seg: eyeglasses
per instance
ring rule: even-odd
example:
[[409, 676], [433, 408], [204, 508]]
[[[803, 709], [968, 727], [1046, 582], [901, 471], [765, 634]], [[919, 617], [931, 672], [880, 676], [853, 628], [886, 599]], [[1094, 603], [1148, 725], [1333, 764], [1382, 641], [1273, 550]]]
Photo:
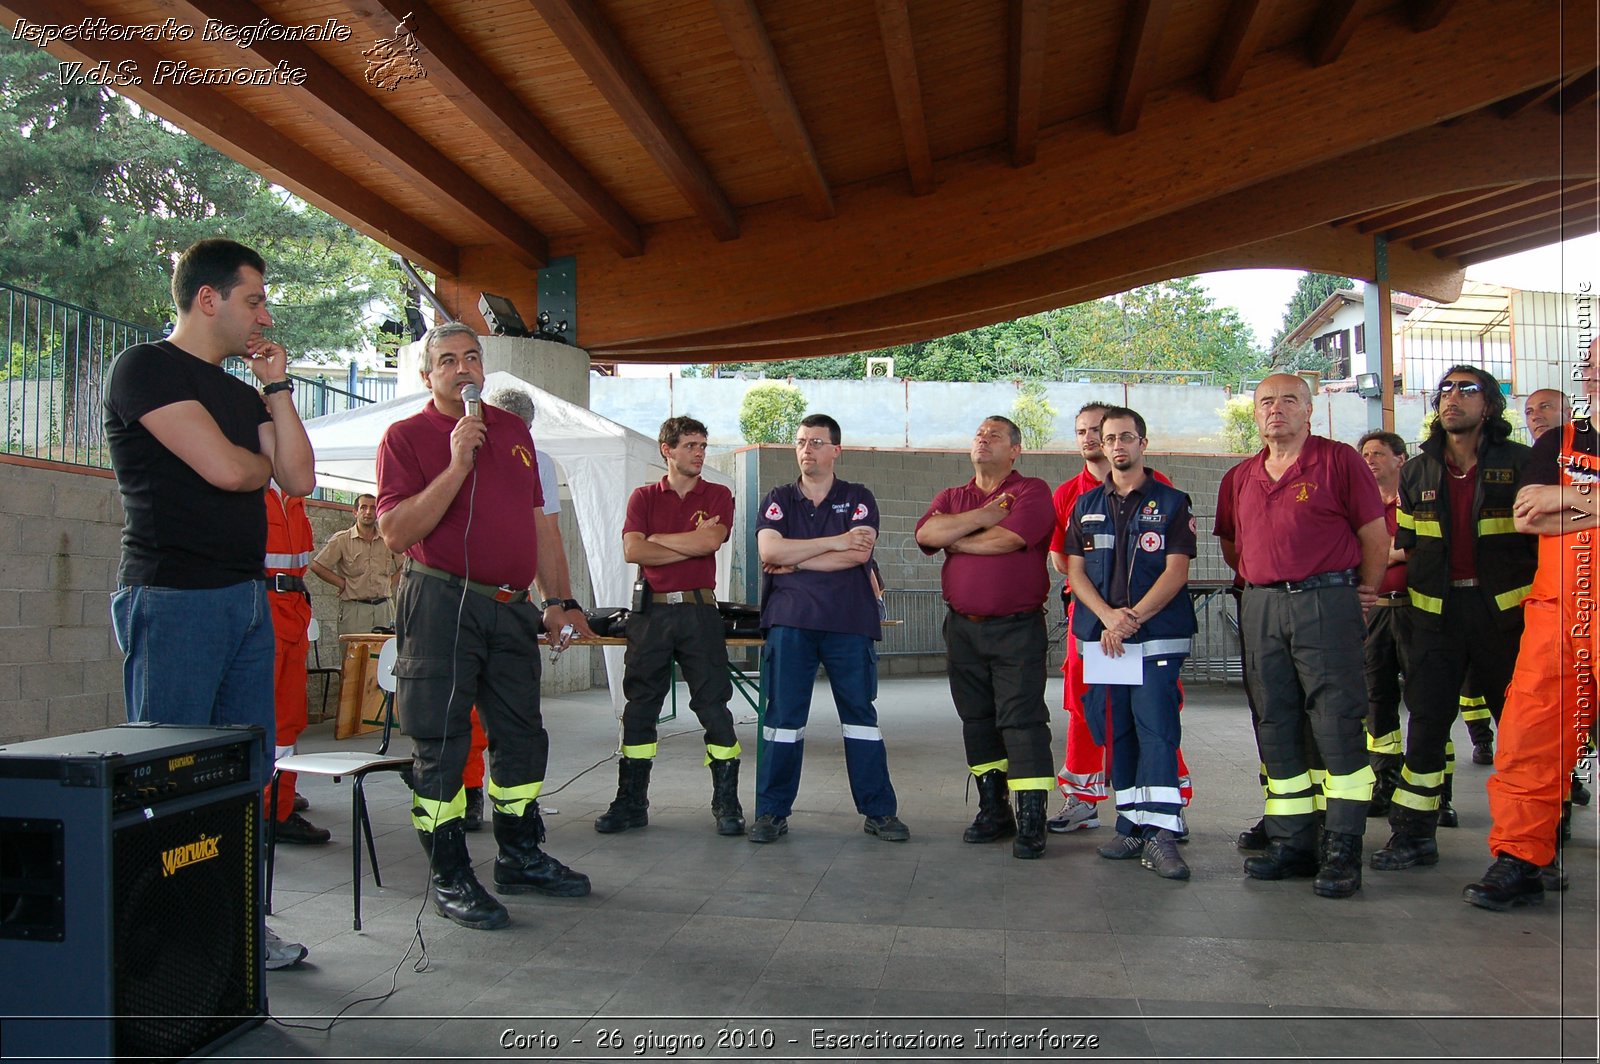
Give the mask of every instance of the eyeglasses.
[[1108, 434], [1102, 436], [1102, 443], [1106, 444], [1113, 443], [1120, 443], [1125, 446], [1131, 446], [1141, 441], [1144, 437], [1132, 432], [1125, 432], [1118, 434]]
[[1444, 380], [1438, 387], [1437, 394], [1441, 396], [1455, 392], [1464, 396], [1471, 396], [1480, 394], [1484, 390], [1482, 384], [1477, 382], [1450, 380]]
[[798, 449], [812, 449], [833, 446], [833, 442], [828, 438], [817, 438], [800, 438], [795, 441], [795, 447]]

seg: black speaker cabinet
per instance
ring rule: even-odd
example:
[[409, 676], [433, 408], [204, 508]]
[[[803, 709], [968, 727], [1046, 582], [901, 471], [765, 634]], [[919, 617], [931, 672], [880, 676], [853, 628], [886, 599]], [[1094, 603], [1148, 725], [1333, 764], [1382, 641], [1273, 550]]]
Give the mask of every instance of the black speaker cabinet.
[[0, 973], [0, 1057], [181, 1059], [205, 1051], [257, 1024], [265, 1014], [260, 861], [263, 734], [254, 728], [196, 728], [140, 724], [0, 747]]

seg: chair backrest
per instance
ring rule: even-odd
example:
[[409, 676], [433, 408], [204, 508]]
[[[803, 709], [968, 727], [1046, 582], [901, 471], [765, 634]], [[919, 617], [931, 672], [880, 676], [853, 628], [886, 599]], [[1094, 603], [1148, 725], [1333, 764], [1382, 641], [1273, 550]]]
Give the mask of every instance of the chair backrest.
[[376, 682], [379, 688], [385, 692], [382, 707], [383, 729], [381, 743], [377, 751], [381, 754], [386, 754], [390, 743], [394, 719], [394, 705], [396, 685], [394, 671], [397, 658], [396, 639], [388, 639], [383, 643], [378, 656]]
[[311, 644], [315, 644], [319, 641], [320, 631], [319, 621], [313, 616], [309, 621], [307, 628], [307, 639]]

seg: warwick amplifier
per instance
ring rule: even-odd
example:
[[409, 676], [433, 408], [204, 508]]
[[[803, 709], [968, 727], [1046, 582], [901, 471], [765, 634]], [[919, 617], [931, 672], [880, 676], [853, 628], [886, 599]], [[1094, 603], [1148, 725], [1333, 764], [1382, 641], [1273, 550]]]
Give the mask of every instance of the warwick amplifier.
[[261, 1021], [266, 1008], [261, 940], [260, 824], [263, 763], [262, 733], [257, 728], [204, 728], [137, 724], [0, 747], [0, 972], [6, 973], [0, 996], [0, 1054], [5, 1058], [181, 1058], [204, 1052]]

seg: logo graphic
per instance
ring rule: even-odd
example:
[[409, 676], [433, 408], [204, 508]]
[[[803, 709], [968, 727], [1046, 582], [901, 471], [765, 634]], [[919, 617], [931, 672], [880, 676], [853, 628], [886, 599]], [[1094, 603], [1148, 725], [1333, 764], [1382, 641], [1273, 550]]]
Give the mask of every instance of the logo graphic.
[[768, 507], [764, 515], [765, 519], [770, 520], [780, 520], [783, 516], [783, 511], [775, 500]]
[[852, 515], [851, 521], [858, 521], [865, 520], [869, 515], [868, 509], [864, 503], [858, 503]]
[[1424, 490], [1421, 494], [1420, 501], [1427, 502], [1437, 501], [1437, 492], [1434, 490]]
[[163, 872], [163, 877], [169, 877], [187, 866], [219, 857], [220, 836], [207, 836], [202, 834], [197, 841], [180, 845], [164, 851], [161, 856]]
[[1318, 487], [1314, 482], [1304, 481], [1299, 481], [1292, 485], [1295, 490], [1294, 501], [1298, 503], [1307, 502]]
[[516, 444], [512, 449], [512, 453], [522, 461], [525, 467], [531, 467], [533, 464], [533, 457], [530, 451], [521, 444]]
[[1191, 534], [1195, 534], [1197, 531], [1197, 525], [1196, 520], [1192, 515], [1189, 521], [1189, 530]]
[[1139, 538], [1138, 544], [1142, 551], [1152, 553], [1161, 549], [1163, 545], [1163, 537], [1155, 532], [1145, 532]]
[[195, 756], [191, 754], [169, 758], [168, 767], [169, 772], [180, 768], [191, 767], [195, 762]]
[[406, 24], [412, 14], [408, 13], [396, 26], [394, 38], [376, 40], [372, 47], [361, 52], [368, 63], [363, 75], [369, 83], [391, 92], [407, 80], [427, 78], [427, 72], [416, 56], [421, 48], [414, 34]]

